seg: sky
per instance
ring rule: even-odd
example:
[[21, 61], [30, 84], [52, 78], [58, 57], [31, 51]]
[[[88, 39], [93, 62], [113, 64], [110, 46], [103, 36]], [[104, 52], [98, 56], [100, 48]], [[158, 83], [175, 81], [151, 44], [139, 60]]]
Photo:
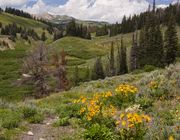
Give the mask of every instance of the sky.
[[[0, 7], [7, 7], [9, 6], [21, 9], [32, 14], [39, 14], [48, 13], [56, 15], [67, 15], [72, 16], [79, 19], [86, 20], [106, 21], [112, 23], [116, 22], [116, 21], [120, 22], [122, 19], [124, 15], [129, 16], [134, 14], [138, 14], [141, 12], [146, 11], [150, 3], [151, 5], [153, 1], [154, 0], [0, 0]], [[177, 2], [177, 0], [156, 0], [157, 7], [165, 7], [169, 4], [175, 2]]]

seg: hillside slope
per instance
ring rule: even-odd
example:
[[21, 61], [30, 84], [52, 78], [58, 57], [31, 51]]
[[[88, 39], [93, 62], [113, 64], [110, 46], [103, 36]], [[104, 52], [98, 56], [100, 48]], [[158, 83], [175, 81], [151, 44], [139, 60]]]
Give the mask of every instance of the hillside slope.
[[22, 17], [18, 16], [3, 12], [4, 13], [0, 13], [0, 21], [1, 23], [6, 25], [9, 24], [15, 23], [20, 26], [28, 28], [36, 28], [34, 29], [41, 28], [46, 28], [47, 26], [47, 25], [38, 21], [35, 21], [35, 20]]
[[[15, 136], [16, 133], [21, 133], [25, 130], [21, 128], [27, 127], [25, 131], [19, 138], [28, 137], [40, 139], [41, 138], [50, 138], [54, 137], [58, 139], [71, 139], [82, 140], [82, 133], [84, 132], [82, 123], [84, 122], [79, 115], [78, 111], [79, 107], [72, 103], [76, 99], [82, 98], [84, 96], [90, 98], [96, 93], [105, 93], [108, 91], [115, 92], [115, 88], [120, 84], [128, 84], [136, 86], [138, 89], [138, 91], [135, 102], [126, 104], [120, 109], [118, 107], [118, 113], [120, 113], [129, 107], [132, 107], [132, 105], [140, 105], [141, 114], [143, 112], [150, 115], [152, 120], [152, 124], [148, 128], [148, 133], [145, 137], [145, 139], [153, 138], [165, 139], [172, 135], [176, 138], [179, 138], [178, 129], [175, 128], [178, 124], [178, 116], [180, 115], [178, 109], [180, 108], [179, 103], [180, 85], [179, 80], [180, 76], [178, 72], [180, 68], [180, 64], [176, 64], [176, 66], [171, 66], [166, 69], [157, 70], [152, 72], [137, 74], [128, 74], [104, 79], [106, 80], [101, 80], [84, 83], [78, 87], [72, 88], [71, 90], [61, 93], [52, 95], [46, 98], [38, 100], [32, 100], [27, 102], [23, 102], [16, 104], [7, 103], [7, 101], [5, 105], [2, 100], [0, 102], [3, 106], [3, 109], [0, 109], [0, 113], [6, 116], [4, 122], [0, 125], [4, 126], [8, 126], [9, 123], [14, 124], [11, 129], [4, 129], [2, 126], [2, 133], [0, 133], [0, 138], [13, 138], [18, 140], [19, 135]], [[22, 117], [24, 113], [27, 113], [22, 109], [26, 109], [26, 111], [36, 110], [39, 111], [35, 113], [37, 116], [26, 121], [35, 121], [41, 122], [43, 118], [40, 117], [39, 114], [41, 112], [45, 118], [44, 123], [29, 124], [25, 126], [23, 122], [25, 121]], [[164, 92], [160, 96], [158, 90], [154, 94], [157, 96], [152, 96], [152, 94], [149, 85], [152, 81], [157, 82], [165, 81], [158, 88]], [[114, 106], [119, 107], [119, 102], [113, 102], [110, 100]], [[161, 129], [162, 127], [162, 131], [166, 131], [166, 135], [160, 134]], [[33, 136], [28, 135], [29, 129], [33, 134]], [[50, 129], [55, 135], [49, 134]], [[14, 129], [18, 127], [21, 129]], [[17, 116], [13, 119], [11, 118]], [[173, 129], [173, 132], [170, 130]]]

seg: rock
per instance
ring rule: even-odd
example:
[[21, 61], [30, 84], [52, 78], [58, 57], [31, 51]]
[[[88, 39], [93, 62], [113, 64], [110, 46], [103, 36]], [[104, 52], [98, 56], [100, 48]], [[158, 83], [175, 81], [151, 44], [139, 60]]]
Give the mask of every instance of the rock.
[[50, 125], [50, 123], [46, 123], [46, 125]]
[[22, 74], [22, 76], [26, 78], [30, 78], [32, 76], [28, 74]]
[[28, 132], [27, 134], [30, 136], [33, 136], [34, 135], [33, 132], [29, 131]]

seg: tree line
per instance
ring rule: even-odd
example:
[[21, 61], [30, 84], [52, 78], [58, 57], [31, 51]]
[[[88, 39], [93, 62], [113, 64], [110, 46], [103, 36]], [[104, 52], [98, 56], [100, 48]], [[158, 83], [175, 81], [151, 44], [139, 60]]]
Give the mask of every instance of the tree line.
[[82, 24], [80, 25], [76, 23], [74, 19], [72, 20], [67, 24], [66, 29], [66, 35], [69, 36], [75, 36], [80, 37], [86, 39], [91, 39], [91, 35], [89, 31], [88, 30], [87, 26], [83, 26]]
[[45, 41], [47, 38], [44, 31], [42, 34], [40, 38], [39, 36], [35, 31], [34, 29], [28, 29], [24, 27], [18, 26], [16, 26], [18, 25], [14, 23], [3, 26], [2, 27], [2, 23], [0, 23], [1, 32], [0, 33], [2, 35], [7, 35], [11, 36], [8, 38], [12, 40], [12, 41], [16, 41], [15, 40], [17, 36], [17, 33], [19, 33], [21, 37], [22, 38], [26, 40], [30, 39], [27, 37], [31, 37], [35, 40], [40, 40]]
[[164, 25], [162, 26], [167, 26], [169, 22], [169, 20], [171, 16], [172, 13], [178, 26], [179, 24], [180, 26], [180, 5], [179, 3], [172, 5], [171, 3], [167, 8], [161, 9], [163, 8], [159, 8], [155, 9], [155, 1], [152, 10], [151, 9], [150, 5], [148, 11], [141, 13], [138, 15], [135, 14], [135, 15], [127, 17], [128, 16], [124, 16], [121, 23], [116, 23], [111, 25], [100, 27], [102, 28], [97, 28], [96, 33], [97, 37], [98, 36], [108, 35], [108, 30], [110, 30], [109, 36], [115, 36], [115, 35], [123, 33], [123, 34], [133, 32], [136, 30], [140, 30], [141, 29], [145, 26], [147, 17], [151, 11], [155, 11], [154, 12], [155, 16], [158, 17], [159, 24]]
[[[100, 57], [96, 59], [92, 73], [92, 79], [95, 80], [99, 79], [103, 79], [107, 76], [112, 76], [124, 74], [131, 72], [138, 69], [142, 69], [147, 66], [159, 67], [162, 68], [171, 64], [173, 64], [176, 62], [176, 58], [178, 53], [178, 38], [176, 28], [176, 18], [172, 11], [168, 14], [170, 14], [168, 21], [167, 28], [166, 27], [164, 38], [161, 29], [161, 23], [159, 18], [156, 14], [154, 10], [147, 12], [146, 20], [144, 24], [144, 25], [140, 31], [137, 30], [133, 33], [132, 38], [132, 45], [130, 53], [130, 58], [129, 69], [128, 67], [126, 45], [124, 44], [123, 37], [122, 37], [120, 43], [122, 45], [117, 45], [117, 55], [115, 55], [115, 53], [114, 42], [111, 43], [110, 55], [108, 56], [108, 60], [109, 60], [107, 65], [104, 65]], [[114, 63], [117, 62], [117, 64]], [[103, 69], [106, 68], [106, 70]]]
[[6, 13], [8, 13], [19, 16], [27, 18], [33, 19], [33, 18], [29, 13], [25, 12], [22, 10], [17, 9], [9, 7], [6, 7], [5, 10]]

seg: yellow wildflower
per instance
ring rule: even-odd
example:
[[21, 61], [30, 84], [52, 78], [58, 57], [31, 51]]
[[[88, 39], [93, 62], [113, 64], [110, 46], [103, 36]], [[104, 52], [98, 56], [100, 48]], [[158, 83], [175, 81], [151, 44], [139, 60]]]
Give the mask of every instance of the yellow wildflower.
[[86, 108], [84, 106], [82, 109], [81, 107], [80, 114], [83, 114], [86, 110]]
[[126, 121], [122, 121], [122, 126], [126, 126]]
[[171, 136], [170, 135], [169, 140], [174, 140], [173, 136]]
[[121, 114], [120, 117], [120, 119], [123, 119], [125, 115], [126, 114]]

